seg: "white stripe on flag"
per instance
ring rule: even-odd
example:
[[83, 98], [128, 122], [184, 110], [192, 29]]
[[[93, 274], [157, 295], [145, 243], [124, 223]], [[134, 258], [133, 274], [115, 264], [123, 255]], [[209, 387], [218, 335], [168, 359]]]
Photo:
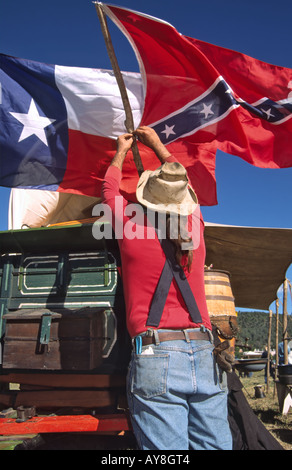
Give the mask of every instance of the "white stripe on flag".
[[[57, 86], [61, 93], [65, 101], [68, 115], [68, 128], [74, 130], [78, 130], [84, 133], [106, 137], [115, 138], [126, 131], [124, 123], [125, 119], [124, 109], [118, 86], [113, 72], [108, 70], [61, 66], [55, 65], [55, 77]], [[144, 96], [141, 75], [138, 73], [122, 72], [127, 90], [135, 124], [137, 128], [141, 120], [144, 103]]]

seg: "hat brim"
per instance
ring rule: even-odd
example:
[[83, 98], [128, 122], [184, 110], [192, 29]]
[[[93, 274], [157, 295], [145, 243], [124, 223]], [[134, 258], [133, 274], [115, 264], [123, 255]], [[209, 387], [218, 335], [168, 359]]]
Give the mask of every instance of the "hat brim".
[[177, 203], [164, 204], [153, 201], [153, 197], [148, 190], [146, 184], [150, 175], [157, 173], [158, 175], [160, 168], [158, 169], [154, 171], [148, 170], [144, 171], [140, 177], [136, 190], [136, 197], [139, 203], [148, 208], [154, 211], [159, 212], [182, 215], [183, 216], [188, 216], [194, 212], [198, 204], [198, 200], [195, 192], [192, 187], [188, 184], [188, 190], [184, 199], [181, 203], [177, 204]]

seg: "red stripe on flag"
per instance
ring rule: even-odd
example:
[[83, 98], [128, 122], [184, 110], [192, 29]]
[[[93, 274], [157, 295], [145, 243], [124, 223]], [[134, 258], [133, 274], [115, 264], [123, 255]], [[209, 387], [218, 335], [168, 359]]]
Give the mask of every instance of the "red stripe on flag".
[[111, 139], [83, 133], [75, 130], [69, 130], [69, 143], [67, 165], [63, 180], [59, 187], [58, 191], [91, 196], [100, 196], [101, 187], [104, 175], [116, 151], [116, 142]]
[[[63, 181], [60, 185], [58, 191], [83, 195], [99, 197], [104, 176], [116, 152], [116, 141], [112, 139], [86, 134], [73, 130], [69, 130], [69, 145], [67, 166]], [[211, 147], [203, 146], [187, 141], [180, 140], [168, 146], [169, 150], [187, 168], [191, 183], [196, 192], [201, 205], [209, 205], [216, 204], [215, 157], [215, 150]], [[135, 193], [139, 177], [133, 158], [131, 150], [124, 161], [120, 189], [122, 194], [131, 201], [136, 201]], [[144, 168], [152, 170], [158, 168], [161, 164], [153, 151], [139, 142], [138, 147]]]

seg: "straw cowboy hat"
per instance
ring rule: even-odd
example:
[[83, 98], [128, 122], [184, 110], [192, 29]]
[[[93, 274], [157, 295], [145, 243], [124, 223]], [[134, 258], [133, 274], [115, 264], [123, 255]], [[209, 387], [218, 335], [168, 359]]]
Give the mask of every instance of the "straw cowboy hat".
[[164, 212], [186, 216], [192, 213], [195, 209], [198, 203], [197, 197], [194, 191], [189, 184], [186, 169], [179, 162], [166, 162], [154, 171], [148, 170], [144, 171], [140, 177], [136, 191], [136, 196], [139, 203], [154, 211], [160, 212]]

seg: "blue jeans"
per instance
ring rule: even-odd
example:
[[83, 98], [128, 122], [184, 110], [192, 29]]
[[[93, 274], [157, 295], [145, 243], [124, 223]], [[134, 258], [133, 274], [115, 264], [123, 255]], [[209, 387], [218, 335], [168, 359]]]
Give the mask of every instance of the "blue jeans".
[[143, 450], [232, 450], [232, 438], [228, 423], [227, 398], [227, 383], [225, 374], [220, 371], [213, 358], [213, 345], [210, 341], [194, 340], [188, 341], [163, 341], [159, 345], [143, 346], [142, 353], [138, 354], [133, 350], [129, 368], [127, 382], [128, 402], [134, 431], [139, 448]]

